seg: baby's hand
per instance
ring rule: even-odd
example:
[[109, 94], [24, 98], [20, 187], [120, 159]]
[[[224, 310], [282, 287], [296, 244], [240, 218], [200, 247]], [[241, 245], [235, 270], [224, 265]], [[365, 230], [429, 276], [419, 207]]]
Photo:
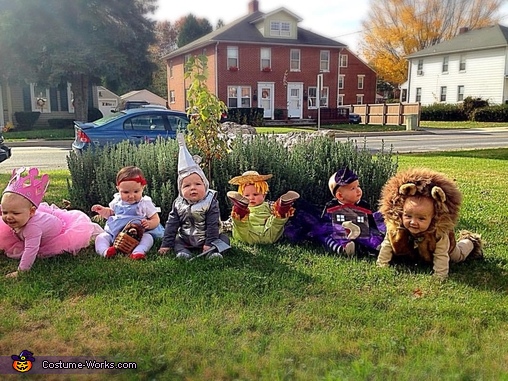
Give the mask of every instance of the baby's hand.
[[171, 250], [171, 248], [165, 247], [161, 247], [158, 251], [158, 253], [164, 255]]
[[12, 272], [6, 275], [6, 278], [17, 278], [18, 276], [18, 271], [13, 271], [15, 272]]
[[141, 225], [143, 228], [148, 230], [149, 228], [149, 221], [146, 219], [141, 219], [140, 224], [141, 222]]
[[203, 252], [204, 252], [210, 249], [211, 247], [212, 246], [204, 245], [203, 248]]
[[96, 204], [91, 207], [91, 211], [99, 213], [104, 209], [103, 206]]

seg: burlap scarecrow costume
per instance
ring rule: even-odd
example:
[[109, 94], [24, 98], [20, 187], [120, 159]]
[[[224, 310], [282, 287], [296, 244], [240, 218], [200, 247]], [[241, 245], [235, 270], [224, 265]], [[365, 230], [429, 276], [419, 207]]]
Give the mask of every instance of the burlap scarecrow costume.
[[[268, 244], [273, 243], [280, 239], [283, 233], [285, 224], [294, 213], [293, 202], [300, 197], [297, 192], [289, 191], [283, 195], [275, 202], [271, 202], [265, 201], [266, 194], [268, 193], [269, 187], [266, 180], [272, 178], [272, 174], [262, 175], [255, 171], [246, 171], [240, 176], [236, 176], [228, 182], [233, 185], [238, 185], [238, 192], [234, 191], [227, 192], [227, 195], [233, 204], [231, 216], [233, 224], [232, 232], [234, 238], [250, 244]], [[243, 195], [247, 187], [259, 196], [255, 200], [251, 200]]]

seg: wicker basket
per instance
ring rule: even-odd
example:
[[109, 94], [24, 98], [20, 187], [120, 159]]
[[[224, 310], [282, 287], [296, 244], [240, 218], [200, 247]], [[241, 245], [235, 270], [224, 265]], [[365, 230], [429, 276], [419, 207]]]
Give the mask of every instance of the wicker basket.
[[131, 254], [134, 249], [139, 243], [144, 233], [144, 229], [139, 223], [135, 223], [131, 221], [126, 225], [123, 229], [116, 237], [113, 244], [116, 250], [128, 255]]

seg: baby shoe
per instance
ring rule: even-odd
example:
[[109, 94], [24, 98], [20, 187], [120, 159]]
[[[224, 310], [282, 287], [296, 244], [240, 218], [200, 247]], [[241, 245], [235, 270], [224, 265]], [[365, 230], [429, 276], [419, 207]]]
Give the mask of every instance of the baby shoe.
[[355, 253], [355, 243], [353, 242], [348, 242], [347, 244], [342, 247], [343, 251], [344, 254], [348, 257], [352, 257]]
[[129, 255], [129, 258], [135, 260], [142, 260], [146, 258], [146, 254], [144, 253], [139, 252], [137, 253], [133, 253]]
[[186, 261], [190, 260], [192, 256], [188, 253], [184, 252], [179, 252], [178, 254], [177, 252], [176, 258], [182, 260], [186, 260]]
[[227, 192], [227, 196], [233, 204], [232, 213], [232, 218], [241, 220], [245, 218], [249, 213], [248, 204], [249, 206], [249, 199], [243, 196], [238, 192], [232, 191]]
[[301, 196], [296, 192], [294, 191], [288, 191], [280, 197], [281, 206], [282, 205], [286, 205], [291, 204]]
[[115, 247], [111, 246], [104, 252], [104, 257], [106, 258], [110, 258], [114, 257], [117, 253]]
[[220, 253], [216, 252], [212, 252], [214, 253], [210, 253], [206, 255], [206, 259], [210, 260], [215, 259], [223, 259], [223, 257]]
[[238, 192], [234, 191], [228, 191], [227, 193], [227, 197], [231, 200], [234, 205], [239, 207], [242, 208], [247, 208], [249, 204], [249, 199], [243, 196]]
[[483, 241], [480, 234], [475, 233], [465, 230], [461, 230], [460, 235], [458, 241], [465, 240], [465, 239], [470, 240], [473, 244], [473, 251], [469, 254], [467, 258], [472, 259], [484, 259], [483, 248]]

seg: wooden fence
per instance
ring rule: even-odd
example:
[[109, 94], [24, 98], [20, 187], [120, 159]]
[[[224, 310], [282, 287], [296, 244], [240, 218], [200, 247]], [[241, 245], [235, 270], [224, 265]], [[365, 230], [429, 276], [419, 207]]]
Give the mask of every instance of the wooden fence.
[[360, 115], [364, 124], [387, 125], [405, 125], [406, 121], [409, 116], [414, 117], [416, 114], [416, 119], [414, 127], [419, 127], [420, 119], [421, 104], [419, 103], [406, 103], [360, 104], [350, 105], [349, 107], [352, 113], [356, 113]]

